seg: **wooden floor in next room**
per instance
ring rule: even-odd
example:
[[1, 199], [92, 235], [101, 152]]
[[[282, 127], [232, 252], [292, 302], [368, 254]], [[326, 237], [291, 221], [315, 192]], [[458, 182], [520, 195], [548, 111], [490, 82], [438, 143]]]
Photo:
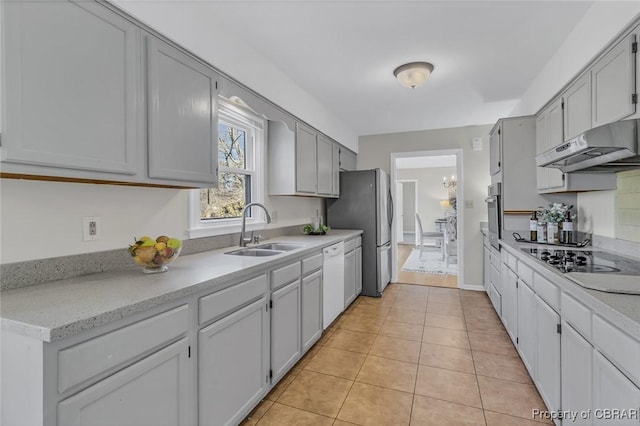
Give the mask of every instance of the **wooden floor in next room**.
[[[398, 278], [397, 282], [400, 283], [440, 287], [457, 288], [458, 286], [458, 276], [449, 274], [430, 274], [424, 273], [403, 271], [402, 267], [414, 248], [416, 247], [414, 245], [402, 244], [398, 244], [398, 262], [397, 264]], [[439, 248], [431, 247], [425, 247], [425, 250], [440, 250]]]

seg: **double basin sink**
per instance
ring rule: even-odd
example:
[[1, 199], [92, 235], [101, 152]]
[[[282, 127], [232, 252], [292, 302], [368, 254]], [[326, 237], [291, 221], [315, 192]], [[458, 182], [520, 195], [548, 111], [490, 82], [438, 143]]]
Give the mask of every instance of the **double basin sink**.
[[305, 247], [305, 244], [291, 243], [269, 243], [261, 245], [233, 250], [224, 254], [243, 256], [263, 257], [277, 255], [286, 252]]

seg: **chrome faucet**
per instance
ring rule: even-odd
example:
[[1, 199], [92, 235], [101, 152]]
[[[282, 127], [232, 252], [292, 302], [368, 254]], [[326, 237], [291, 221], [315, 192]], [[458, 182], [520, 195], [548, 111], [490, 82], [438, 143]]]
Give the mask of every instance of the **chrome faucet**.
[[264, 205], [260, 203], [254, 202], [255, 203], [250, 203], [245, 206], [242, 212], [242, 223], [239, 247], [245, 247], [253, 240], [245, 237], [246, 227], [246, 213], [252, 206], [256, 206], [260, 207], [264, 210], [266, 215], [267, 223], [271, 223], [271, 218], [268, 211]]

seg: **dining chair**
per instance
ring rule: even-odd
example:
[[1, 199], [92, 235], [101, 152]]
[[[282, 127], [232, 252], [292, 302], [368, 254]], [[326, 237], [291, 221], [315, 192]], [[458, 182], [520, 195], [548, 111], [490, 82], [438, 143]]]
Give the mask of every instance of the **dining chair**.
[[419, 257], [422, 261], [423, 258], [424, 244], [425, 239], [431, 239], [435, 240], [440, 243], [442, 259], [443, 260], [445, 259], [444, 236], [444, 232], [424, 232], [423, 229], [422, 222], [418, 213], [416, 213], [416, 218], [418, 226], [419, 236], [419, 248], [420, 250]]

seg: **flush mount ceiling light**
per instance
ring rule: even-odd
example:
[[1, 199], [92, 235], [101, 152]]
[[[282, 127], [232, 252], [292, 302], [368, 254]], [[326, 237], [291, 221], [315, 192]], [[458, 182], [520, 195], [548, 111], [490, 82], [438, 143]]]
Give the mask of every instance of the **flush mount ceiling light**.
[[429, 78], [434, 68], [433, 64], [426, 62], [411, 62], [398, 67], [393, 71], [394, 75], [404, 87], [413, 88], [420, 86]]

